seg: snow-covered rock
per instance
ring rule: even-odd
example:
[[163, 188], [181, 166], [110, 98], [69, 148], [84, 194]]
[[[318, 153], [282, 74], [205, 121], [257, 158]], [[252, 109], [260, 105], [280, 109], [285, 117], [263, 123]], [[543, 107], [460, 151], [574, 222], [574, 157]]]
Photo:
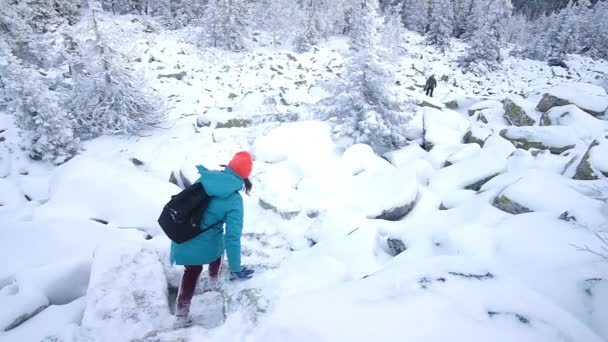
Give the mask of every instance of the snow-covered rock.
[[[385, 160], [373, 154], [373, 151], [369, 145], [355, 144], [345, 151], [343, 158], [343, 165], [352, 171], [351, 184], [354, 199], [368, 218], [375, 218], [393, 221], [401, 218], [408, 214], [415, 204], [418, 192], [418, 186], [414, 170], [408, 169], [398, 169]], [[359, 161], [366, 161], [364, 164]]]
[[470, 144], [471, 143], [476, 143], [483, 147], [485, 140], [493, 133], [492, 130], [485, 125], [478, 123], [473, 123], [463, 138], [464, 143]]
[[560, 154], [575, 147], [581, 142], [576, 136], [571, 128], [564, 126], [536, 126], [534, 127], [511, 127], [501, 130], [500, 135], [504, 138], [510, 141], [517, 147], [525, 150], [534, 149], [548, 150], [555, 154]]
[[115, 227], [134, 228], [145, 231], [153, 236], [161, 233], [157, 220], [162, 208], [171, 197], [180, 191], [178, 187], [140, 171], [136, 167], [129, 163], [120, 168], [95, 158], [82, 156], [78, 156], [57, 168], [51, 181], [51, 193], [50, 200], [36, 211], [36, 217], [67, 217], [72, 216], [87, 219], [96, 219], [110, 224]]
[[126, 341], [142, 337], [147, 333], [155, 330], [171, 327], [174, 321], [169, 311], [167, 284], [163, 268], [156, 251], [139, 243], [127, 243], [115, 242], [103, 246], [96, 250], [91, 272], [91, 276], [87, 292], [86, 306], [80, 331], [81, 337], [91, 341]]
[[472, 116], [478, 111], [486, 109], [499, 109], [503, 108], [503, 104], [501, 102], [494, 100], [485, 100], [480, 102], [479, 102], [472, 105], [468, 110], [469, 116]]
[[457, 112], [450, 110], [440, 110], [432, 108], [425, 108], [423, 113], [424, 127], [425, 134], [424, 132], [425, 149], [431, 150], [433, 146], [441, 144], [458, 144], [462, 142], [462, 139], [470, 125], [468, 121]]
[[10, 182], [9, 180], [0, 178], [0, 212], [8, 210], [13, 210], [26, 202], [26, 200], [21, 190], [17, 186], [14, 182]]
[[605, 223], [606, 218], [602, 212], [605, 206], [602, 202], [588, 197], [574, 190], [567, 185], [567, 179], [561, 176], [539, 171], [532, 171], [503, 190], [494, 204], [502, 210], [515, 214], [519, 214], [531, 211], [548, 213], [557, 218], [565, 212], [576, 221], [589, 227], [596, 227]]
[[603, 138], [608, 132], [608, 122], [596, 118], [573, 105], [566, 105], [552, 108], [542, 116], [541, 121], [541, 125], [547, 126], [552, 125], [559, 125], [572, 127], [576, 134], [582, 138], [593, 139]]
[[423, 150], [418, 144], [411, 144], [398, 150], [392, 151], [385, 154], [384, 157], [393, 165], [398, 168], [405, 168], [410, 167], [413, 162], [419, 159], [423, 159], [426, 155], [427, 151]]
[[608, 96], [603, 88], [598, 86], [586, 83], [571, 83], [567, 84], [561, 84], [553, 87], [547, 90], [542, 99], [537, 106], [538, 110], [545, 112], [554, 107], [559, 106], [563, 106], [573, 104], [589, 114], [596, 116], [602, 116], [608, 109]]
[[82, 297], [69, 303], [61, 305], [51, 305], [41, 312], [21, 325], [1, 335], [6, 341], [67, 341], [76, 340], [76, 332], [84, 311], [86, 298]]
[[600, 171], [604, 176], [608, 177], [608, 138], [600, 141], [598, 145], [593, 147], [589, 151], [589, 162], [593, 168]]
[[518, 99], [512, 98], [508, 98], [503, 101], [503, 104], [505, 113], [505, 117], [510, 124], [517, 126], [530, 126], [534, 125], [535, 121], [532, 117], [530, 117], [522, 105], [518, 104]]
[[445, 163], [446, 167], [457, 163], [468, 158], [478, 154], [481, 149], [480, 145], [475, 143], [470, 144], [462, 144], [463, 148], [459, 151], [449, 155]]
[[[410, 340], [436, 342], [449, 340], [460, 341], [485, 341], [490, 335], [493, 341], [508, 342], [516, 340], [526, 342], [554, 341], [558, 339], [578, 341], [601, 342], [601, 338], [569, 313], [537, 293], [528, 289], [515, 279], [505, 274], [461, 257], [432, 256], [414, 263], [402, 252], [388, 267], [365, 278], [319, 291], [312, 291], [282, 299], [268, 317], [252, 334], [251, 341], [273, 341], [277, 340], [304, 341], [322, 341], [337, 340], [360, 341], [394, 339], [395, 327], [400, 326]], [[437, 329], [436, 321], [450, 322]], [[382, 317], [382, 319], [370, 319], [370, 317]], [[404, 315], [410, 319], [403, 321]], [[308, 314], [314, 310], [315, 315]]]
[[478, 153], [455, 164], [440, 170], [430, 179], [430, 188], [439, 194], [447, 195], [450, 191], [466, 188], [477, 190], [487, 181], [504, 170], [507, 164], [507, 157], [515, 151], [515, 147], [506, 140], [498, 136], [494, 135], [487, 139], [486, 144]]
[[586, 151], [580, 159], [576, 168], [575, 175], [571, 178], [578, 180], [594, 180], [598, 179], [598, 175], [595, 169], [591, 165], [590, 160], [590, 151], [598, 145], [598, 141], [593, 141], [589, 146]]

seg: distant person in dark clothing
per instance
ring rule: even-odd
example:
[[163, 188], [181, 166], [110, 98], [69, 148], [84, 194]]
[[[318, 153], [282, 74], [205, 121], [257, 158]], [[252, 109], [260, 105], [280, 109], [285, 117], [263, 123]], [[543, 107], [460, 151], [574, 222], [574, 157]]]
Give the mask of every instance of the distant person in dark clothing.
[[426, 96], [434, 97], [433, 96], [433, 92], [437, 85], [437, 82], [434, 76], [434, 74], [427, 79], [425, 87]]

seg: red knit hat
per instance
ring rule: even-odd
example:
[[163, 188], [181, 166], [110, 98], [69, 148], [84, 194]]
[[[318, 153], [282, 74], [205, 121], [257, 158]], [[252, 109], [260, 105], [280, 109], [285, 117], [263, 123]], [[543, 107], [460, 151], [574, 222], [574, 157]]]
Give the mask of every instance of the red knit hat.
[[242, 151], [235, 154], [235, 155], [227, 166], [244, 179], [249, 177], [252, 169], [252, 158], [249, 152]]

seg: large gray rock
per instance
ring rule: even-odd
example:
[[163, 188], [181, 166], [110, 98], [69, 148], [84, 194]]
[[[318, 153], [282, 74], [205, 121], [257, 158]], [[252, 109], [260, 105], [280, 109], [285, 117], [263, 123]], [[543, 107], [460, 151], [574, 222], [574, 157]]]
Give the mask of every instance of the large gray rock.
[[598, 145], [597, 141], [593, 141], [581, 159], [576, 169], [576, 172], [572, 179], [583, 180], [597, 180], [598, 178], [595, 172], [592, 168], [589, 161], [589, 153], [591, 148]]
[[404, 217], [413, 209], [415, 205], [415, 201], [393, 208], [383, 211], [380, 215], [374, 218], [390, 221], [398, 221]]
[[511, 99], [507, 99], [503, 101], [505, 113], [505, 119], [513, 125], [518, 126], [531, 126], [535, 124], [535, 120], [530, 117], [526, 112], [523, 107], [517, 104]]
[[387, 246], [391, 254], [391, 255], [396, 256], [407, 250], [407, 248], [403, 241], [399, 239], [395, 238], [388, 238], [387, 241]]
[[159, 80], [161, 78], [174, 78], [178, 80], [182, 80], [187, 74], [187, 72], [186, 71], [182, 71], [178, 73], [168, 74], [159, 74], [158, 76]]
[[552, 108], [555, 107], [568, 105], [572, 104], [568, 101], [549, 94], [544, 94], [537, 106], [538, 111], [546, 112]]
[[510, 199], [504, 195], [496, 197], [492, 204], [497, 208], [508, 213], [516, 215], [531, 212], [533, 211], [524, 206]]

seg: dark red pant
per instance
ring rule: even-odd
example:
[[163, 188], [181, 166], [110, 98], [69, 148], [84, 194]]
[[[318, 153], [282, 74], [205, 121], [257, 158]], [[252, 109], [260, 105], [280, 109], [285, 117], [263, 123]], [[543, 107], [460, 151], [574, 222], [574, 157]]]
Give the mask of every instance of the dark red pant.
[[[190, 304], [198, 282], [199, 277], [203, 269], [203, 265], [186, 265], [184, 273], [181, 281], [176, 304], [176, 310], [175, 314], [178, 316], [186, 316], [189, 312]], [[222, 261], [222, 257], [221, 257], [209, 264], [209, 278], [217, 278], [219, 274]]]

